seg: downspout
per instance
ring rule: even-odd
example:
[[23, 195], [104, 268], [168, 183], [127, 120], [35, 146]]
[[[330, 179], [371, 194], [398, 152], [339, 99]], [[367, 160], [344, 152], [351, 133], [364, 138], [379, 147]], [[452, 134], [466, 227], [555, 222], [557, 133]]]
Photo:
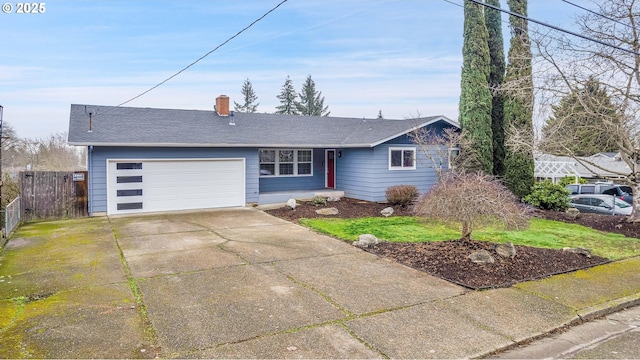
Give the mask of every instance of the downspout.
[[88, 146], [87, 167], [88, 173], [88, 193], [89, 191], [88, 198], [88, 210], [89, 218], [93, 216], [92, 208], [93, 190], [93, 183], [92, 178], [93, 174], [92, 167], [92, 157], [93, 145], [89, 145], [91, 146]]

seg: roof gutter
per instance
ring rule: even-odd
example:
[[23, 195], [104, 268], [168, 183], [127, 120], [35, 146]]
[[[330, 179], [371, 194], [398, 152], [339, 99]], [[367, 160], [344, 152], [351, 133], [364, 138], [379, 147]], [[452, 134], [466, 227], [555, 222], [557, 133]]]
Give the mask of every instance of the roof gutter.
[[205, 147], [216, 148], [282, 148], [370, 148], [375, 147], [379, 143], [370, 144], [366, 143], [360, 144], [231, 144], [189, 143], [101, 143], [69, 142], [69, 145], [76, 146], [91, 146], [114, 147], [176, 147], [201, 148]]

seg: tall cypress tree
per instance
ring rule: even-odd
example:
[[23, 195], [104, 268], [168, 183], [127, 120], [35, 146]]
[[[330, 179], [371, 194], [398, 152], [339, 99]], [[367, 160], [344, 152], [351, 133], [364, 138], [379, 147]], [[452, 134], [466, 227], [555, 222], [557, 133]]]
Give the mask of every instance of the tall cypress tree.
[[461, 155], [465, 160], [467, 171], [481, 171], [487, 174], [493, 174], [493, 160], [491, 120], [492, 97], [488, 85], [490, 69], [490, 60], [488, 44], [488, 34], [481, 5], [465, 0], [464, 7], [464, 24], [463, 65], [461, 79], [461, 91], [459, 107], [459, 117], [462, 130], [463, 144], [461, 144]]
[[[510, 83], [509, 88], [514, 89], [506, 93], [504, 108], [504, 120], [506, 143], [517, 132], [520, 139], [530, 142], [530, 146], [514, 148], [506, 146], [505, 153], [505, 185], [517, 196], [521, 198], [529, 194], [534, 183], [533, 134], [532, 114], [533, 110], [533, 89], [530, 41], [528, 35], [528, 26], [526, 20], [510, 15], [511, 37], [505, 83]], [[527, 0], [507, 0], [511, 12], [527, 16]]]
[[[493, 173], [497, 176], [504, 176], [504, 159], [505, 155], [504, 142], [504, 99], [500, 88], [504, 80], [505, 68], [504, 47], [501, 22], [501, 11], [489, 7], [485, 7], [485, 20], [488, 33], [488, 43], [490, 58], [490, 65], [489, 86], [493, 95], [492, 100], [492, 110], [491, 114], [492, 120], [493, 152]], [[485, 0], [485, 3], [496, 7], [500, 7], [500, 0]]]

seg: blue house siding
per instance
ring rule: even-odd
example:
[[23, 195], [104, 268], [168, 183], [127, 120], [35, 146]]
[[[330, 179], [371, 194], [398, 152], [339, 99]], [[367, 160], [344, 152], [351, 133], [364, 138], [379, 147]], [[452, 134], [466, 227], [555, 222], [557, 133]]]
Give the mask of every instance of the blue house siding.
[[313, 149], [313, 176], [285, 176], [263, 177], [259, 177], [259, 191], [262, 192], [283, 191], [296, 190], [316, 190], [325, 188], [325, 172], [324, 163], [325, 149]]
[[[403, 142], [403, 139], [398, 138], [370, 149], [344, 149], [342, 158], [338, 159], [337, 180], [337, 188], [344, 191], [347, 197], [371, 201], [386, 201], [385, 192], [389, 186], [398, 185], [415, 185], [422, 194], [432, 187], [437, 181], [437, 174], [429, 160], [417, 145]], [[389, 147], [408, 147], [416, 149], [416, 170], [389, 170]]]
[[194, 148], [118, 147], [93, 147], [89, 155], [89, 172], [90, 176], [89, 193], [89, 212], [93, 214], [107, 211], [107, 159], [169, 159], [192, 158], [245, 158], [246, 203], [258, 203], [259, 187], [258, 176], [259, 170], [257, 149], [211, 148]]

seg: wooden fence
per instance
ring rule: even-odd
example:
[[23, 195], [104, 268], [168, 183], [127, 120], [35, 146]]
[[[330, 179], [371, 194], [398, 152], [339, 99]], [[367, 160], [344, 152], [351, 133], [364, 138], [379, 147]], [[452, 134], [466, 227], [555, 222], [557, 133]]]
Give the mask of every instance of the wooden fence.
[[86, 171], [67, 172], [47, 171], [26, 171], [20, 173], [21, 197], [22, 221], [27, 222], [38, 220], [50, 219], [84, 217], [88, 216], [88, 184]]

